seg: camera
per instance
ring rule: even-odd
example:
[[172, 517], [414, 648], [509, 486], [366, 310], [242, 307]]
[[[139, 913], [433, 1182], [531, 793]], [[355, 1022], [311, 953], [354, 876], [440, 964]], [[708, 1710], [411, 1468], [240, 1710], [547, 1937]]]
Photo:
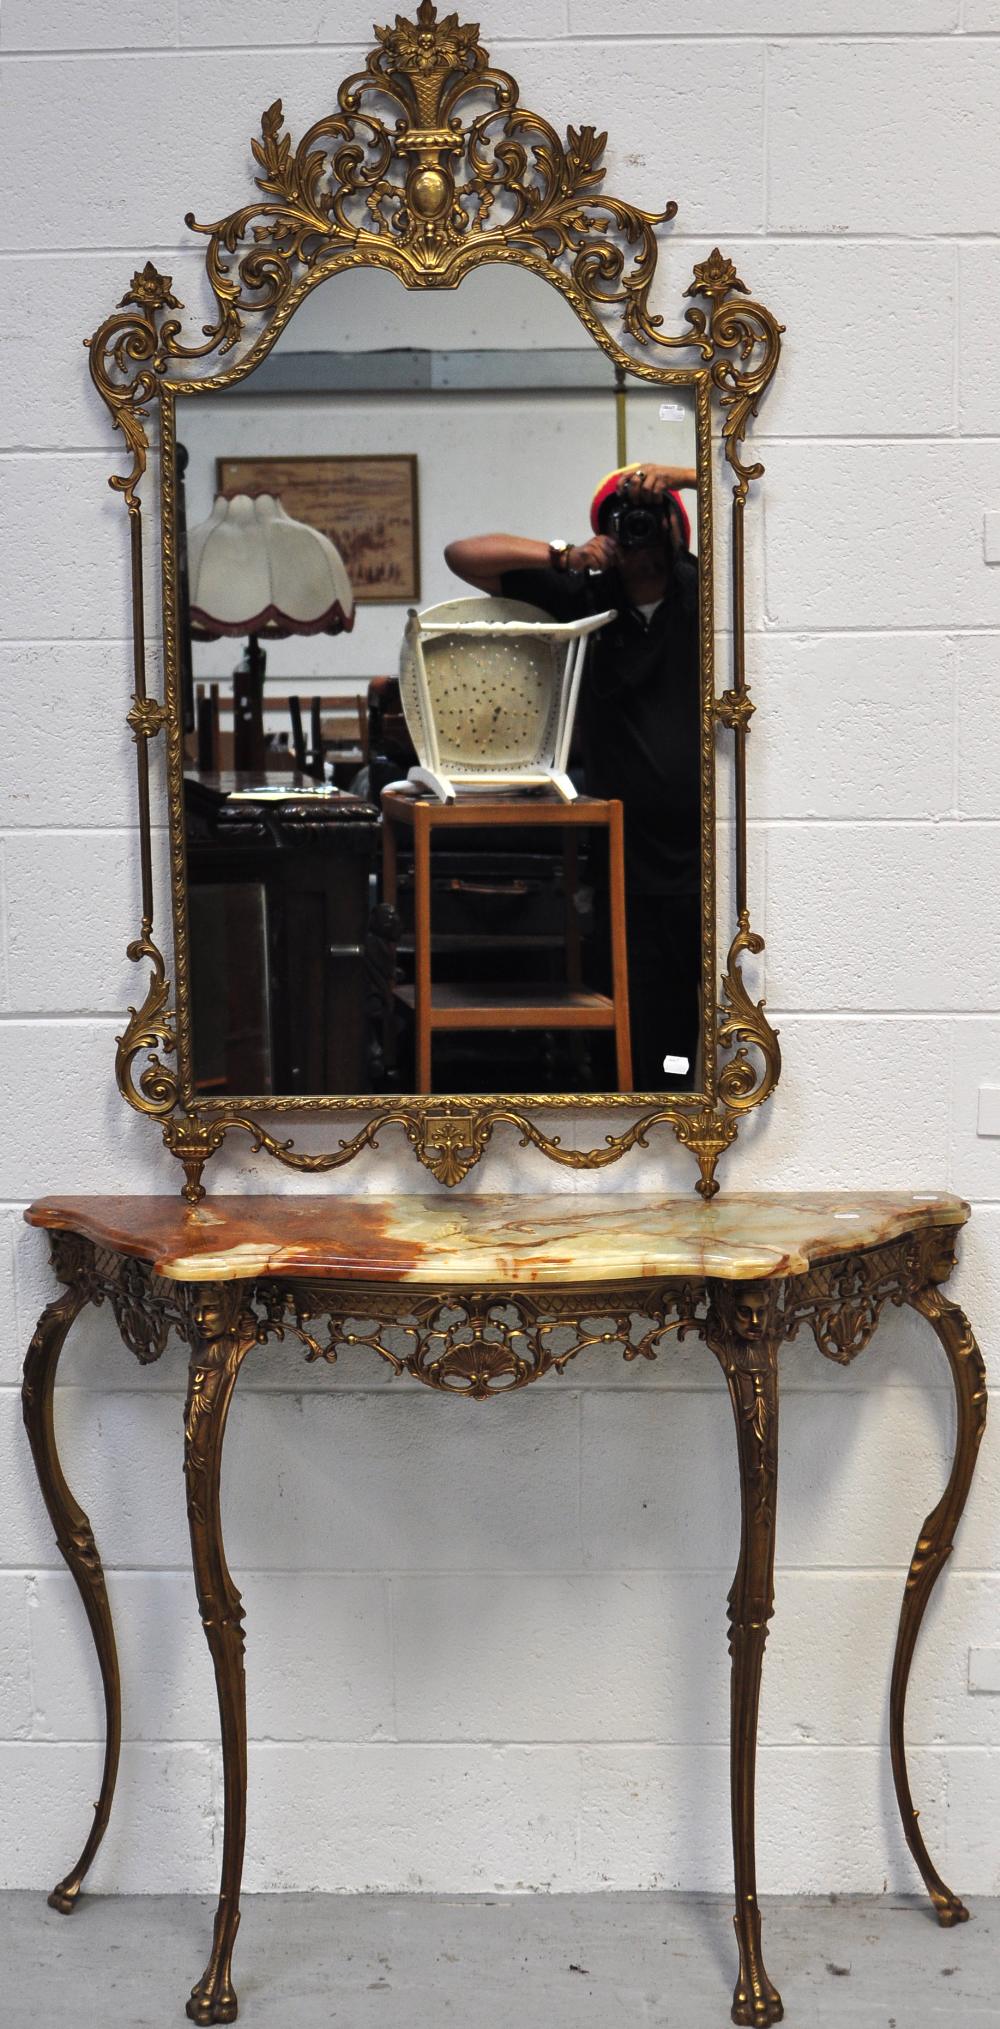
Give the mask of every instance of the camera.
[[611, 536], [623, 551], [634, 550], [661, 539], [666, 532], [668, 521], [667, 506], [637, 504], [624, 498], [613, 499], [602, 515], [602, 531]]

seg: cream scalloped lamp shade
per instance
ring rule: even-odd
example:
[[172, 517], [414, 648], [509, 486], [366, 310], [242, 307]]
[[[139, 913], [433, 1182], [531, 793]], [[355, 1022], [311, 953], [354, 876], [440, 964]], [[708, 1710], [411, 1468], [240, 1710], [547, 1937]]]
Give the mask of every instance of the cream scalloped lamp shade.
[[314, 633], [334, 634], [353, 629], [355, 611], [353, 592], [342, 556], [329, 538], [306, 523], [292, 519], [273, 495], [217, 496], [210, 517], [188, 533], [188, 550], [191, 632], [197, 638], [212, 639], [224, 636], [277, 638]]

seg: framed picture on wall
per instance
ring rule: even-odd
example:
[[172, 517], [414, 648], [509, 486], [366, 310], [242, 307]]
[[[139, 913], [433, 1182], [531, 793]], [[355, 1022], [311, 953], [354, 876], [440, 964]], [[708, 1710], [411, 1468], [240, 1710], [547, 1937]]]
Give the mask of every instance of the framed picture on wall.
[[358, 604], [411, 602], [420, 599], [420, 561], [416, 455], [407, 454], [234, 457], [217, 459], [217, 491], [226, 495], [269, 492], [277, 497], [288, 514], [315, 527], [333, 541], [344, 560]]

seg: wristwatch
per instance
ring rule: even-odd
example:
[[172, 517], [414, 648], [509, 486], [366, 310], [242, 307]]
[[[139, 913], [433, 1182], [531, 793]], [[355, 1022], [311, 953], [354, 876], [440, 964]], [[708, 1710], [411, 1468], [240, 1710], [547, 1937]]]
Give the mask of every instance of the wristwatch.
[[567, 572], [569, 568], [569, 559], [573, 546], [570, 542], [564, 539], [555, 539], [549, 542], [549, 558], [552, 568], [562, 572]]

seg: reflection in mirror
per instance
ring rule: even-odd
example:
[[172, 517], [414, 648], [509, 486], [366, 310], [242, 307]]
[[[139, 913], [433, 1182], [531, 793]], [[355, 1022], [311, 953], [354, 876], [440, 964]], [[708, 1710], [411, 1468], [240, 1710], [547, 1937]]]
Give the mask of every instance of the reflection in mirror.
[[184, 807], [195, 1092], [202, 1098], [380, 1093], [567, 1093], [696, 1090], [700, 1025], [700, 687], [696, 442], [692, 390], [627, 378], [586, 335], [566, 303], [534, 275], [480, 268], [450, 297], [408, 296], [389, 274], [350, 270], [308, 297], [256, 372], [225, 390], [178, 401], [176, 474], [185, 736]]

